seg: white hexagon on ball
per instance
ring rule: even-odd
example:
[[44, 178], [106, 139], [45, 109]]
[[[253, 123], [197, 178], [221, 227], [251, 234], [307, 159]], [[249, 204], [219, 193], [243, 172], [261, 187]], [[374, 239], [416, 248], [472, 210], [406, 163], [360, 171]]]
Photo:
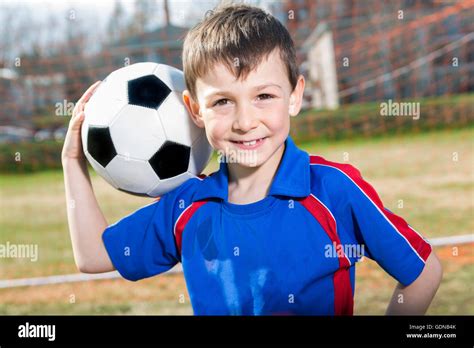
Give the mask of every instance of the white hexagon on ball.
[[[194, 124], [190, 118], [184, 105], [180, 100], [180, 95], [174, 92], [169, 95], [158, 109], [158, 113], [166, 135], [167, 139], [182, 144], [189, 146], [202, 134], [202, 130]], [[188, 124], [188, 127], [182, 127], [183, 124]]]
[[113, 181], [121, 183], [119, 189], [121, 189], [128, 192], [142, 195], [148, 192], [159, 183], [159, 179], [147, 161], [132, 159], [118, 154], [106, 167], [106, 171]]
[[126, 105], [121, 111], [110, 126], [110, 130], [113, 142], [115, 146], [117, 153], [131, 158], [147, 160], [159, 149], [166, 139], [157, 111], [153, 109], [145, 108], [134, 105]]

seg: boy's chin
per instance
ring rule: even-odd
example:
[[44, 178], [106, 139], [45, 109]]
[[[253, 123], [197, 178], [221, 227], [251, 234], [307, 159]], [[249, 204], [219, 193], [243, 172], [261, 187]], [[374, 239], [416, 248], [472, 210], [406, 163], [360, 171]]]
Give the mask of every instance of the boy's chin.
[[245, 156], [241, 157], [238, 161], [230, 161], [227, 163], [232, 163], [233, 165], [237, 165], [243, 168], [254, 168], [254, 169], [259, 167], [266, 163], [269, 159], [270, 161], [271, 156], [269, 156], [265, 153], [254, 153], [254, 156], [250, 155], [251, 156]]
[[256, 168], [260, 166], [262, 164], [258, 161], [252, 161], [248, 162], [243, 162], [235, 163], [238, 165], [242, 167], [249, 168]]
[[245, 168], [255, 168], [261, 165], [262, 164], [260, 161], [251, 159], [249, 160], [243, 160], [237, 161], [229, 160], [225, 161], [228, 165], [237, 166], [239, 166]]

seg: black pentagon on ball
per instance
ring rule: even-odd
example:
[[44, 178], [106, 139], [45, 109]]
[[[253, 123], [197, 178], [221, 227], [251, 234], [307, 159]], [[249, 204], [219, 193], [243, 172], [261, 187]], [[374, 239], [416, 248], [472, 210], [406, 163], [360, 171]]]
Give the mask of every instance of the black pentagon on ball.
[[165, 179], [173, 177], [186, 172], [189, 164], [191, 148], [188, 146], [180, 144], [170, 141], [166, 141], [154, 155], [150, 158], [149, 162], [151, 166], [160, 179]]
[[87, 150], [92, 157], [100, 164], [104, 167], [117, 155], [116, 149], [115, 148], [111, 137], [109, 128], [107, 127], [89, 126], [87, 140]]
[[171, 92], [169, 87], [155, 75], [148, 75], [128, 81], [128, 100], [129, 104], [150, 108], [157, 109]]

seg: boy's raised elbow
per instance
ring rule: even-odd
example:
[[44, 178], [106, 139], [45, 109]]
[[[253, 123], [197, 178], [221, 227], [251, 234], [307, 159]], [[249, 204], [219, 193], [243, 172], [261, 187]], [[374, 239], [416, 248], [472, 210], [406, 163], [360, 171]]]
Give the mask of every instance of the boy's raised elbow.
[[102, 273], [114, 271], [115, 268], [107, 254], [105, 254], [101, 257], [97, 256], [95, 258], [89, 257], [81, 257], [75, 258], [75, 263], [77, 268], [79, 272], [83, 273], [92, 274]]
[[89, 274], [91, 274], [100, 273], [104, 271], [99, 270], [98, 267], [90, 262], [88, 262], [80, 260], [76, 260], [76, 266], [79, 272]]
[[77, 268], [79, 272], [84, 273], [93, 273], [91, 270], [90, 265], [89, 265], [85, 262], [76, 260], [76, 268]]

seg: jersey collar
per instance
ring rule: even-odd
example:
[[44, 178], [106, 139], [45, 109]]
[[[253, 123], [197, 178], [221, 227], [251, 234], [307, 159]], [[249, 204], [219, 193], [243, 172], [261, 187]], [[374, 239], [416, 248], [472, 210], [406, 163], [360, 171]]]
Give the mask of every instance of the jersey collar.
[[[307, 197], [310, 193], [310, 162], [308, 153], [298, 148], [289, 135], [285, 141], [285, 150], [275, 176], [269, 190], [269, 195], [293, 197]], [[225, 201], [228, 199], [228, 171], [226, 162], [221, 162], [219, 170], [202, 180], [193, 198], [193, 201], [203, 200], [211, 198], [219, 198]]]

